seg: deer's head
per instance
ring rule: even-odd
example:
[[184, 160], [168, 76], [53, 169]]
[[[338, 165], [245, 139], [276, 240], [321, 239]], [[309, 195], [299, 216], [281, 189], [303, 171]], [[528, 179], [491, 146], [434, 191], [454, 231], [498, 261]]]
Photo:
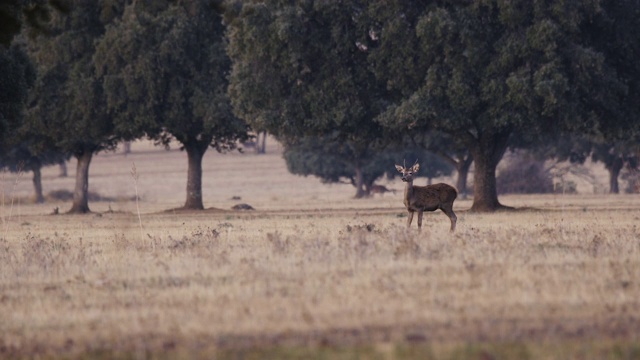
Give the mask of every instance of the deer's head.
[[416, 163], [412, 166], [408, 168], [399, 165], [395, 165], [396, 169], [402, 174], [402, 181], [406, 182], [410, 182], [413, 181], [413, 175], [418, 172], [419, 168], [419, 165], [416, 159]]

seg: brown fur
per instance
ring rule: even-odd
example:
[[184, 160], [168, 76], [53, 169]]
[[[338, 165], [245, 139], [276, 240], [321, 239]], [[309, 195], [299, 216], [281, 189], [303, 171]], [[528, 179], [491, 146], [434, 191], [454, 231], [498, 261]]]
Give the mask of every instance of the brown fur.
[[442, 210], [449, 218], [451, 222], [451, 231], [455, 230], [457, 218], [453, 210], [453, 203], [457, 197], [457, 192], [455, 188], [449, 185], [442, 183], [424, 186], [413, 186], [413, 176], [419, 169], [419, 164], [417, 163], [408, 169], [396, 164], [396, 168], [402, 175], [402, 179], [406, 184], [404, 194], [404, 204], [409, 212], [407, 223], [407, 228], [411, 225], [414, 213], [418, 211], [418, 228], [421, 229], [422, 225], [423, 211], [434, 211], [438, 209]]

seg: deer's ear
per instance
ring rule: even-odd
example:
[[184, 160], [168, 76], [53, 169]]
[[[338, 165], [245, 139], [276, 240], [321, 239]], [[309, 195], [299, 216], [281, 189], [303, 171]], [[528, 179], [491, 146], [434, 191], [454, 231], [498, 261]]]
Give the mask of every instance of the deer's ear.
[[419, 168], [419, 164], [416, 163], [413, 167], [413, 169], [412, 167], [413, 172], [418, 172]]
[[403, 172], [404, 168], [403, 167], [399, 165], [395, 165], [396, 169], [400, 172]]

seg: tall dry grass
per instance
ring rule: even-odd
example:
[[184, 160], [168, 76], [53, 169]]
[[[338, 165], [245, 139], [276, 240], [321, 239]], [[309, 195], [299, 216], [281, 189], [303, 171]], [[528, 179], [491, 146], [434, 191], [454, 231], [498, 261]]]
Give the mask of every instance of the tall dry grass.
[[49, 217], [32, 218], [25, 233], [0, 240], [1, 346], [9, 353], [42, 349], [73, 354], [98, 349], [127, 351], [172, 348], [194, 351], [205, 345], [211, 349], [257, 344], [381, 343], [474, 341], [489, 340], [494, 342], [549, 341], [578, 337], [587, 341], [602, 338], [638, 340], [640, 307], [640, 231], [636, 224], [639, 210], [625, 210], [606, 215], [599, 211], [566, 213], [537, 211], [485, 215], [461, 214], [458, 232], [449, 235], [444, 215], [426, 217], [430, 228], [420, 233], [404, 229], [404, 220], [394, 213], [365, 216], [344, 212], [339, 215], [251, 215], [217, 214], [209, 216], [155, 215], [146, 223], [146, 239], [139, 240], [135, 215], [111, 214], [87, 218], [68, 217], [49, 230]]

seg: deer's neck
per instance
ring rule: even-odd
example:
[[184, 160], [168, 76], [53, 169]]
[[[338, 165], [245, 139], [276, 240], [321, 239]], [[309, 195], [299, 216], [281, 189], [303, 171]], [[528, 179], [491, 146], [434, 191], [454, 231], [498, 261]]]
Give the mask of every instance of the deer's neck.
[[408, 206], [410, 202], [410, 201], [413, 197], [414, 191], [413, 185], [413, 181], [410, 181], [406, 182], [404, 193], [404, 202], [406, 206]]

